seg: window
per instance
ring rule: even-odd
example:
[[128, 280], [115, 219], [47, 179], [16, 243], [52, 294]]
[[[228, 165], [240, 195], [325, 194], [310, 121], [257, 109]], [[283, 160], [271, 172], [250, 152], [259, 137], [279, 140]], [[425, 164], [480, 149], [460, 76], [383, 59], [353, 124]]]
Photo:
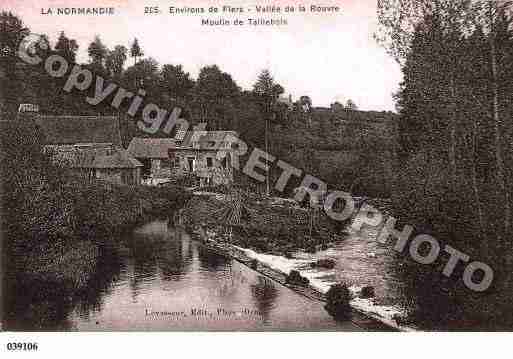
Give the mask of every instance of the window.
[[172, 167], [173, 161], [173, 159], [165, 159], [161, 161], [161, 168], [167, 169], [168, 168]]
[[175, 168], [175, 169], [180, 167], [180, 159], [176, 157], [175, 157], [171, 159], [170, 160], [170, 166], [171, 168]]
[[191, 172], [195, 170], [195, 157], [187, 157], [188, 171], [192, 171]]
[[207, 167], [209, 168], [213, 167], [213, 158], [209, 157], [206, 158], [207, 162]]
[[228, 153], [227, 152], [224, 158], [222, 158], [221, 163], [221, 167], [225, 169], [228, 168], [228, 163], [230, 160], [230, 154]]

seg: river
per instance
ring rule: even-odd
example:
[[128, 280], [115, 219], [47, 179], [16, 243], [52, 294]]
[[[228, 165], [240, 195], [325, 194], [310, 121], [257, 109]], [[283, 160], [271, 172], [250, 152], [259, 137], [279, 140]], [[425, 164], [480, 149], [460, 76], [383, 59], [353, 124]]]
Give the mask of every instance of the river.
[[13, 300], [19, 304], [9, 309], [3, 325], [5, 330], [131, 331], [247, 330], [252, 331], [281, 330], [288, 331], [353, 331], [361, 329], [351, 322], [337, 322], [323, 309], [323, 303], [307, 298], [261, 275], [238, 262], [214, 253], [182, 231], [174, 228], [165, 221], [153, 221], [122, 236], [107, 248], [103, 248], [93, 277], [86, 289], [67, 298], [62, 297], [60, 288], [48, 287], [46, 292], [41, 294], [39, 300], [22, 305], [24, 293], [11, 293], [18, 297]]

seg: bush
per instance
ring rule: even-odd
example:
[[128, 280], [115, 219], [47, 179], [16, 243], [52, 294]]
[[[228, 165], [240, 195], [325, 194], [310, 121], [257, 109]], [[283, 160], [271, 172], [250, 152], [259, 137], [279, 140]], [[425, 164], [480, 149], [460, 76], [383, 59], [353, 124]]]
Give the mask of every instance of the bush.
[[230, 193], [230, 189], [228, 186], [224, 185], [217, 185], [215, 186], [207, 186], [201, 187], [201, 191], [208, 192], [225, 194], [229, 194]]
[[315, 244], [309, 244], [306, 249], [306, 252], [312, 254], [316, 253], [317, 252], [317, 248]]
[[260, 238], [255, 238], [255, 239], [252, 244], [252, 247], [256, 249], [257, 251], [262, 252], [267, 252], [270, 248], [269, 240], [267, 238], [263, 237], [258, 237]]
[[288, 251], [285, 251], [284, 255], [286, 259], [292, 259], [294, 258], [293, 254], [290, 250], [286, 250]]
[[332, 315], [335, 319], [343, 320], [346, 319], [350, 316], [351, 310], [350, 304], [351, 298], [351, 294], [346, 284], [341, 283], [331, 286], [326, 295], [327, 303], [325, 306], [325, 308], [331, 316]]
[[336, 264], [336, 263], [334, 260], [330, 259], [321, 259], [314, 262], [310, 263], [310, 266], [313, 268], [318, 268], [331, 269], [335, 268]]
[[288, 276], [287, 275], [286, 282], [287, 284], [296, 285], [305, 287], [309, 285], [309, 280], [301, 275], [298, 270], [292, 270]]
[[366, 286], [362, 288], [360, 294], [360, 298], [366, 299], [371, 298], [373, 298], [375, 295], [374, 287], [370, 286]]
[[[2, 204], [3, 246], [9, 253], [9, 261], [26, 255], [31, 249], [46, 246], [47, 250], [32, 253], [32, 262], [19, 269], [42, 281], [51, 278], [81, 284], [87, 279], [78, 276], [86, 271], [76, 269], [89, 266], [93, 269], [97, 245], [105, 242], [115, 232], [136, 224], [156, 214], [167, 215], [190, 195], [177, 188], [150, 188], [143, 186], [123, 186], [101, 181], [88, 182], [76, 176], [64, 165], [57, 163], [51, 153], [43, 150], [42, 135], [37, 128], [25, 122], [13, 121], [1, 124], [0, 139], [0, 161], [1, 183], [0, 200]], [[82, 254], [89, 253], [90, 257]]]
[[250, 264], [250, 268], [256, 271], [258, 268], [258, 261], [256, 259], [252, 259], [254, 260], [251, 260]]

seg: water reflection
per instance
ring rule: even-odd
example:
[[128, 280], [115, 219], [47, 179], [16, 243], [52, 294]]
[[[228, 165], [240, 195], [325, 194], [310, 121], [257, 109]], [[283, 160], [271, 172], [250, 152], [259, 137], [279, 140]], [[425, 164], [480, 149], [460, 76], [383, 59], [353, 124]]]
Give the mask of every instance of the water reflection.
[[112, 294], [113, 289], [111, 285], [121, 280], [121, 278], [126, 277], [127, 269], [127, 264], [122, 259], [119, 252], [119, 248], [108, 245], [102, 247], [100, 252], [101, 254], [98, 258], [96, 269], [93, 275], [86, 286], [73, 296], [74, 300], [75, 310], [81, 318], [89, 321], [90, 313], [98, 313], [102, 311], [104, 297]]
[[252, 294], [255, 302], [256, 306], [266, 322], [268, 322], [270, 317], [270, 313], [275, 306], [276, 300], [278, 296], [278, 291], [272, 281], [266, 277], [260, 276], [258, 279], [258, 283], [251, 285]]
[[222, 256], [216, 255], [212, 255], [212, 252], [208, 249], [204, 247], [200, 247], [198, 250], [198, 259], [202, 268], [207, 271], [215, 272], [226, 268], [227, 264], [229, 263], [229, 259]]
[[[156, 221], [140, 227], [132, 233], [108, 241], [109, 245], [103, 245], [95, 267], [86, 286], [78, 291], [72, 291], [60, 285], [47, 283], [41, 286], [26, 285], [33, 290], [27, 291], [14, 277], [4, 282], [10, 296], [4, 296], [4, 302], [7, 313], [4, 325], [7, 330], [270, 330], [356, 330], [350, 323], [337, 323], [325, 312], [320, 303], [307, 299], [236, 262], [214, 253], [189, 237], [186, 233], [176, 230], [165, 221]], [[168, 313], [163, 317], [154, 313]], [[171, 314], [184, 313], [180, 317]]]

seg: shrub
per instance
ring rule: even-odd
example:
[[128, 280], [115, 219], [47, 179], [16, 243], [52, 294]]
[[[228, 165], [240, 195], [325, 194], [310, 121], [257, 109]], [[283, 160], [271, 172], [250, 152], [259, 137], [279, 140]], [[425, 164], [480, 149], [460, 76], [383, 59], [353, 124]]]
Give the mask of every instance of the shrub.
[[284, 254], [285, 258], [288, 259], [292, 259], [294, 258], [293, 253], [289, 250], [287, 250]]
[[251, 260], [250, 264], [250, 268], [256, 271], [258, 268], [258, 261], [256, 259], [252, 259], [254, 260]]
[[412, 320], [406, 315], [400, 314], [394, 314], [392, 318], [397, 324], [401, 326], [406, 325], [412, 324]]
[[267, 252], [270, 248], [269, 242], [267, 238], [263, 237], [258, 237], [260, 238], [255, 238], [255, 239], [252, 244], [252, 247], [256, 249], [257, 251], [262, 252]]
[[306, 252], [312, 254], [316, 253], [317, 252], [317, 248], [316, 248], [315, 244], [309, 244], [306, 249]]
[[373, 298], [375, 295], [374, 287], [370, 286], [366, 286], [362, 288], [360, 293], [360, 297], [364, 299]]
[[298, 270], [292, 270], [288, 276], [287, 275], [286, 282], [288, 284], [302, 286], [306, 287], [309, 284], [309, 280], [301, 275]]
[[334, 260], [330, 259], [321, 259], [314, 262], [310, 263], [310, 266], [313, 268], [320, 268], [331, 269], [335, 268], [336, 264], [336, 263]]
[[331, 316], [332, 315], [335, 319], [343, 320], [346, 319], [350, 316], [351, 311], [350, 302], [351, 298], [351, 294], [346, 284], [341, 283], [331, 286], [326, 295], [327, 303], [325, 306], [325, 308]]

